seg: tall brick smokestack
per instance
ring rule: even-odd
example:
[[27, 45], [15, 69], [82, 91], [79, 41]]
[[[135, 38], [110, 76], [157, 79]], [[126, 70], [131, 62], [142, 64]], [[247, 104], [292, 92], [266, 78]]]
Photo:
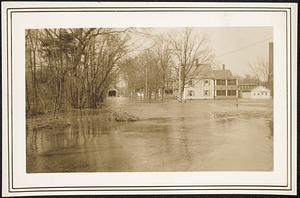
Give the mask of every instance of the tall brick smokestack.
[[271, 96], [273, 96], [273, 42], [270, 42], [269, 45], [269, 67], [268, 82], [267, 86], [271, 91]]

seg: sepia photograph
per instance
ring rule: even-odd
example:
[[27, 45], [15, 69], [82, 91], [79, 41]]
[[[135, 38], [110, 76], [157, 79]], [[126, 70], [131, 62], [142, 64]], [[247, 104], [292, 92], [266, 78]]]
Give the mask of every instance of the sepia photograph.
[[2, 196], [119, 195], [255, 194], [262, 195], [297, 195], [297, 3], [264, 3], [144, 2], [33, 2], [1, 2], [2, 74]]
[[151, 27], [146, 28], [131, 27], [127, 28], [87, 28], [25, 29], [26, 103], [26, 173], [91, 172], [200, 171], [273, 171], [273, 27], [201, 27], [161, 28]]

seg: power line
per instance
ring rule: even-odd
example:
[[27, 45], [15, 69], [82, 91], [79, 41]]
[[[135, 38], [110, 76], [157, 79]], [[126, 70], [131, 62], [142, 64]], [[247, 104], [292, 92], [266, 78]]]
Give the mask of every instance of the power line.
[[254, 43], [252, 43], [248, 45], [242, 47], [231, 51], [229, 51], [220, 55], [216, 56], [216, 58], [218, 58], [232, 53], [245, 49], [253, 46], [264, 42], [267, 40], [271, 39], [273, 37], [268, 37], [270, 38], [267, 38], [263, 40], [258, 41]]

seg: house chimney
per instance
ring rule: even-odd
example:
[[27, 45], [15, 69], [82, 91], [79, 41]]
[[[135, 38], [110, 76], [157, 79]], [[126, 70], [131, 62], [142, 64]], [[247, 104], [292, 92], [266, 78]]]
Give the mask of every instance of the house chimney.
[[225, 70], [225, 64], [222, 65], [223, 70]]

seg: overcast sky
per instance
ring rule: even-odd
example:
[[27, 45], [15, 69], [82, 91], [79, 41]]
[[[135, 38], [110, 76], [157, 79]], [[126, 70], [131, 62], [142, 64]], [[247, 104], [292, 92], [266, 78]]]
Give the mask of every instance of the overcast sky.
[[[216, 62], [213, 66], [215, 69], [216, 67], [221, 68], [221, 64], [225, 64], [227, 69], [231, 69], [234, 74], [242, 75], [251, 74], [249, 63], [255, 62], [258, 58], [262, 58], [268, 61], [268, 44], [273, 41], [273, 34], [272, 27], [210, 27], [206, 28], [202, 27], [200, 28], [193, 28], [193, 31], [200, 35], [205, 34], [207, 35], [209, 40], [208, 43], [213, 52], [215, 56], [215, 62]], [[183, 28], [153, 28], [151, 32], [155, 34], [167, 33], [168, 34], [183, 31]]]

